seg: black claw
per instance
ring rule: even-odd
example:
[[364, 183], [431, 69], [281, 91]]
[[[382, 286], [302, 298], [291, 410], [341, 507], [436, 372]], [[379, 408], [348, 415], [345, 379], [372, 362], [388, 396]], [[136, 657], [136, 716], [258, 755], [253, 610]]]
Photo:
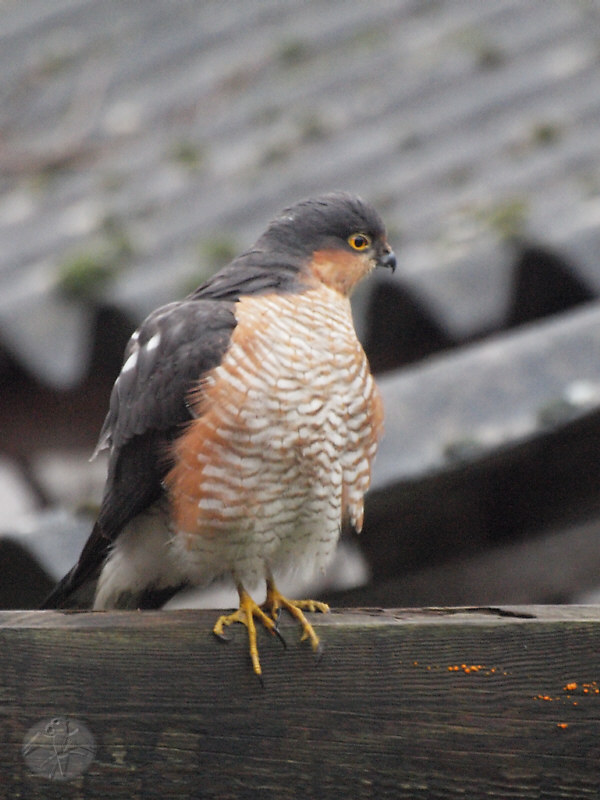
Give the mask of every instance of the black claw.
[[257, 674], [257, 677], [263, 690], [266, 688], [264, 679], [262, 675], [263, 674]]
[[231, 638], [224, 635], [224, 634], [213, 631], [213, 635], [220, 641], [222, 642], [229, 643], [231, 640]]
[[319, 664], [321, 661], [323, 657], [324, 651], [323, 644], [319, 643], [316, 650], [314, 651], [315, 657], [315, 666]]
[[280, 632], [277, 627], [272, 628], [274, 634], [278, 639], [282, 645], [284, 649], [287, 649], [287, 644], [283, 636]]
[[281, 618], [282, 610], [281, 608], [277, 608], [275, 612], [275, 614], [273, 618], [275, 623], [275, 628], [277, 631], [279, 623], [279, 622]]

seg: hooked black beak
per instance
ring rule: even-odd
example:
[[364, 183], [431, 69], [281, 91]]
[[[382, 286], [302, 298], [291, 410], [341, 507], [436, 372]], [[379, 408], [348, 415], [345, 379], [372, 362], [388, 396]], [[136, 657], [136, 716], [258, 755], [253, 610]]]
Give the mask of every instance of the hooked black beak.
[[377, 266], [383, 267], [391, 269], [392, 273], [395, 271], [397, 264], [396, 257], [394, 253], [390, 248], [378, 259]]

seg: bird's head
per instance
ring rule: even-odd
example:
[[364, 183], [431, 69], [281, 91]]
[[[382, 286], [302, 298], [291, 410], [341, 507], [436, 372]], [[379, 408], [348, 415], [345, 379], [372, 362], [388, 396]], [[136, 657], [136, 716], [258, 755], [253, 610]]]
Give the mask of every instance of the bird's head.
[[349, 295], [357, 284], [378, 265], [395, 270], [396, 258], [386, 238], [385, 227], [379, 215], [373, 207], [355, 195], [337, 192], [308, 199], [286, 209], [273, 220], [257, 244], [276, 251], [289, 253], [295, 260], [308, 283], [313, 284], [319, 281], [345, 295]]

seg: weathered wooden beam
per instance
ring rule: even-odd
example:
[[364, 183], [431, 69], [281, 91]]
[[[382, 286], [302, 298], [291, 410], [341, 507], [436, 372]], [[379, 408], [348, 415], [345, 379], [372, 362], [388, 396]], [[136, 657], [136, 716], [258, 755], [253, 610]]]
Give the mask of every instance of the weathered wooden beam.
[[[502, 608], [344, 611], [314, 618], [325, 646], [318, 663], [289, 620], [282, 621], [287, 651], [265, 632], [258, 633], [265, 678], [264, 689], [250, 670], [244, 628], [235, 625], [229, 645], [218, 642], [210, 633], [216, 612], [197, 611], [96, 613], [0, 612], [0, 796], [10, 798], [190, 798], [374, 798], [597, 797], [600, 790], [600, 607], [525, 607]], [[86, 759], [91, 762], [82, 774], [75, 775]]]

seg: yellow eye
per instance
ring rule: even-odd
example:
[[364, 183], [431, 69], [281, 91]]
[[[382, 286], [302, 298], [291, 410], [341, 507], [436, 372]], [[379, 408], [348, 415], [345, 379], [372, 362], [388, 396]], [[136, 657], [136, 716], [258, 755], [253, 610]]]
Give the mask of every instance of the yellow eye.
[[359, 233], [353, 233], [347, 240], [352, 248], [358, 251], [363, 251], [367, 249], [371, 244], [371, 238], [367, 234]]

